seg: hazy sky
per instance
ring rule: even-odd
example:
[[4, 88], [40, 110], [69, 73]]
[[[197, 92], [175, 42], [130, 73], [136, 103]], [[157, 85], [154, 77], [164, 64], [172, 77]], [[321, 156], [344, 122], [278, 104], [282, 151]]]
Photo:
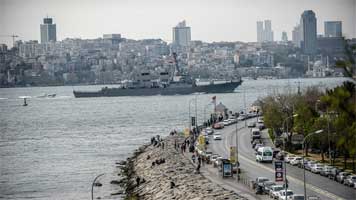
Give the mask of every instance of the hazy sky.
[[[215, 41], [256, 41], [256, 20], [272, 19], [272, 27], [275, 33], [275, 40], [280, 40], [282, 31], [287, 31], [289, 40], [291, 37], [291, 32], [294, 26], [299, 22], [301, 13], [305, 10], [312, 9], [316, 14], [318, 22], [318, 34], [324, 33], [324, 20], [341, 20], [343, 24], [343, 33], [347, 38], [356, 37], [356, 0], [0, 0], [0, 35], [16, 34], [23, 40], [40, 40], [40, 24], [46, 15], [53, 17], [57, 27], [57, 41], [68, 37], [93, 38], [101, 37], [105, 33], [121, 33], [123, 37], [132, 39], [155, 38], [160, 38], [170, 42], [172, 38], [172, 27], [184, 19], [191, 28], [192, 40]], [[12, 38], [0, 37], [0, 43], [12, 44]]]

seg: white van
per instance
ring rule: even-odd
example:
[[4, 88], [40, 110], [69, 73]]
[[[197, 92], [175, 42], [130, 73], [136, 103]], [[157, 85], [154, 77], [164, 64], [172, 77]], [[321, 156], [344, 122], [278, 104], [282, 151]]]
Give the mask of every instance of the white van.
[[252, 128], [251, 133], [251, 139], [253, 140], [257, 139], [261, 139], [261, 134], [259, 129], [257, 128]]
[[273, 160], [273, 151], [271, 147], [261, 147], [259, 148], [258, 149], [256, 155], [256, 161], [259, 162], [272, 162]]

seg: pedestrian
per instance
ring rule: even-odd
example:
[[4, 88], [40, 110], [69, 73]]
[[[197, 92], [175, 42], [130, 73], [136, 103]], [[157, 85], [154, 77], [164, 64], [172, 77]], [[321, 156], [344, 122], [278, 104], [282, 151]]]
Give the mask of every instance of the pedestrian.
[[200, 173], [200, 166], [201, 168], [200, 163], [198, 163], [198, 165], [196, 169], [197, 173]]
[[174, 143], [174, 148], [177, 149], [177, 140], [175, 140]]
[[140, 184], [140, 177], [137, 177], [136, 180], [137, 188]]
[[202, 160], [201, 156], [198, 156], [198, 164], [200, 165], [202, 161]]
[[195, 163], [195, 153], [194, 155], [193, 153], [192, 158], [193, 163]]
[[165, 145], [163, 141], [162, 140], [162, 148], [163, 150]]

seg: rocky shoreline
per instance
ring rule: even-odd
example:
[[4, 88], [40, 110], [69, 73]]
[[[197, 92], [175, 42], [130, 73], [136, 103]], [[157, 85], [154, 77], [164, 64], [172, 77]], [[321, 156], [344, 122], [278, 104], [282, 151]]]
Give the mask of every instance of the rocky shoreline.
[[122, 179], [117, 182], [125, 191], [125, 199], [192, 199], [196, 200], [201, 199], [246, 199], [232, 191], [227, 190], [210, 181], [199, 173], [197, 173], [195, 167], [192, 162], [177, 149], [175, 145], [184, 142], [184, 136], [170, 135], [157, 145], [144, 145], [134, 152], [133, 156], [127, 159], [127, 161], [120, 162], [121, 173]]

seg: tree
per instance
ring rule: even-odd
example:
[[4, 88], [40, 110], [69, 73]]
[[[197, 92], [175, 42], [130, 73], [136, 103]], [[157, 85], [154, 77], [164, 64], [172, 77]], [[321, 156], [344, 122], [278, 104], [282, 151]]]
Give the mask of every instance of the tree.
[[344, 168], [346, 168], [347, 159], [351, 154], [355, 158], [356, 151], [356, 147], [355, 143], [356, 139], [355, 127], [356, 119], [356, 105], [355, 84], [348, 81], [343, 83], [343, 85], [337, 87], [332, 90], [328, 90], [326, 95], [322, 97], [322, 101], [326, 103], [330, 111], [337, 113], [336, 117], [333, 123], [335, 127], [338, 140], [336, 142], [337, 148], [343, 153], [344, 157]]

